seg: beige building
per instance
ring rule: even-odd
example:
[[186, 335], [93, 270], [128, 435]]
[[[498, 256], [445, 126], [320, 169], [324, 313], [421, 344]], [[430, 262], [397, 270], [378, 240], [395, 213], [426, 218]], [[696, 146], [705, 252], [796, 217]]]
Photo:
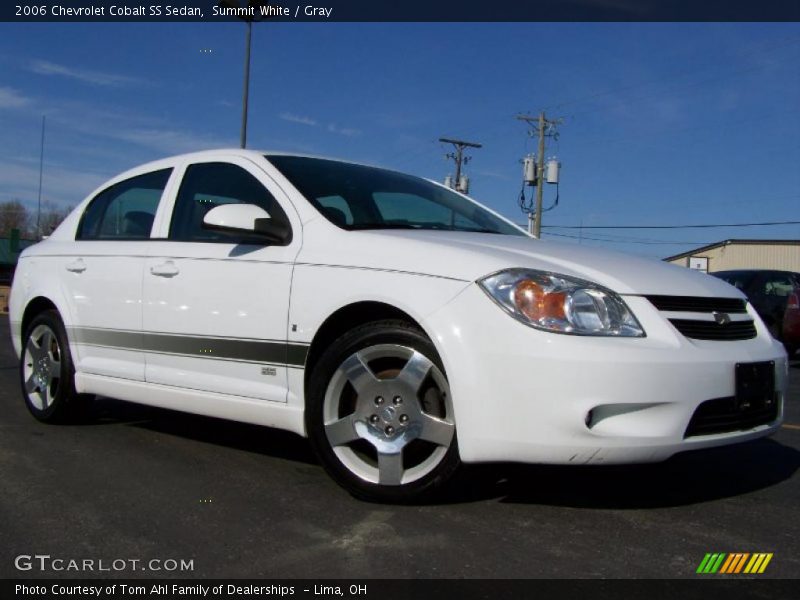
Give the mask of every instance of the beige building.
[[673, 264], [709, 272], [713, 272], [738, 269], [770, 269], [800, 272], [800, 240], [757, 240], [729, 239], [663, 259]]

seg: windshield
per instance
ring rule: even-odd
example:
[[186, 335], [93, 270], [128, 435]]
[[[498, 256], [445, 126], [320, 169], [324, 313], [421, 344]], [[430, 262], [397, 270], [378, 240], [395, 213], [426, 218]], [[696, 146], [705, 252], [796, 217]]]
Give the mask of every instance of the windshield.
[[408, 229], [464, 231], [525, 236], [522, 232], [475, 203], [445, 188], [416, 177], [382, 169], [323, 159], [290, 156], [268, 155], [267, 159], [330, 221], [343, 229], [354, 230], [377, 229]]

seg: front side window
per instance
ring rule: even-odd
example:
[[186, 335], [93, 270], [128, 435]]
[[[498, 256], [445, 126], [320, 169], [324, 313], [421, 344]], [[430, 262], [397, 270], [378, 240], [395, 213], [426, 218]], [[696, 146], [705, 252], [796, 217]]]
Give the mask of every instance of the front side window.
[[81, 220], [76, 237], [77, 240], [134, 240], [149, 239], [157, 207], [172, 170], [165, 169], [135, 177], [116, 184], [98, 194], [88, 205]]
[[463, 231], [525, 236], [523, 232], [476, 204], [448, 189], [419, 178], [387, 170], [329, 160], [293, 156], [269, 155], [267, 159], [306, 197], [312, 205], [330, 221], [345, 229], [417, 229]]
[[203, 228], [203, 219], [211, 209], [224, 204], [254, 204], [264, 209], [276, 221], [288, 224], [288, 220], [283, 210], [269, 191], [251, 174], [239, 166], [228, 163], [201, 163], [188, 166], [184, 176], [175, 205], [171, 222], [169, 236], [172, 240], [189, 241], [239, 243], [252, 243], [253, 240], [239, 234]]

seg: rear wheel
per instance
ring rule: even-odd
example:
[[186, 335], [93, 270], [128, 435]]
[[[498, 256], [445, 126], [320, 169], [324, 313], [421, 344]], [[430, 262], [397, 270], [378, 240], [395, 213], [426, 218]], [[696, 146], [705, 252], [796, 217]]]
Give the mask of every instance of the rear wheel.
[[52, 309], [38, 314], [26, 328], [23, 337], [23, 349], [20, 367], [20, 376], [23, 395], [28, 409], [37, 419], [47, 422], [60, 422], [82, 415], [90, 396], [76, 394], [74, 387], [74, 371], [64, 326], [57, 312]]
[[459, 465], [452, 401], [448, 384], [439, 356], [429, 339], [418, 329], [402, 321], [386, 320], [359, 327], [341, 337], [323, 354], [310, 379], [306, 420], [311, 441], [322, 463], [335, 480], [360, 499], [392, 502], [410, 502], [428, 498], [452, 477]]

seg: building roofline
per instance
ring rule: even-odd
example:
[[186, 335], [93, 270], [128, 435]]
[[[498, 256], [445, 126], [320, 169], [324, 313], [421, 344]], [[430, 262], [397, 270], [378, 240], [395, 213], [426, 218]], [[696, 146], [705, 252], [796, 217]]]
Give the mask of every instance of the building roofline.
[[800, 245], [800, 239], [729, 239], [700, 247], [675, 255], [664, 258], [663, 261], [670, 261], [691, 256], [698, 253], [724, 246], [731, 245]]

